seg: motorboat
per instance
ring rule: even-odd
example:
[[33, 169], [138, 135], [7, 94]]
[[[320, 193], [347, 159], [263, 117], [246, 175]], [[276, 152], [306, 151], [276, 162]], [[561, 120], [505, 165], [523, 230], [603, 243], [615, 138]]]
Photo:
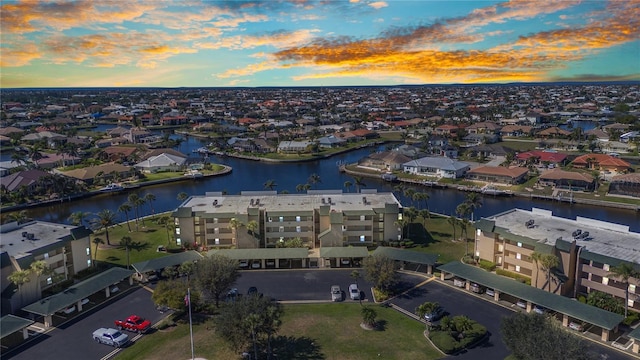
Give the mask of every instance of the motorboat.
[[124, 187], [121, 186], [115, 183], [111, 183], [106, 186], [100, 189], [99, 190], [99, 191], [104, 192], [114, 192], [124, 190]]

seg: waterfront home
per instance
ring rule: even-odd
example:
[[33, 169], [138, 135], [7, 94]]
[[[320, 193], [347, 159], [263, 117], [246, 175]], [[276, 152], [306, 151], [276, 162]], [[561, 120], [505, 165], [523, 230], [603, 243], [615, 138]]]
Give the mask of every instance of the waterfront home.
[[628, 173], [630, 174], [625, 174], [614, 176], [611, 180], [609, 187], [609, 194], [616, 195], [620, 195], [629, 196], [637, 198], [640, 198], [640, 173]]
[[60, 167], [71, 166], [80, 163], [82, 159], [76, 156], [71, 156], [65, 153], [60, 154], [46, 153], [42, 153], [42, 158], [37, 161], [38, 167], [45, 169], [51, 169], [56, 167]]
[[470, 164], [445, 157], [423, 157], [423, 158], [412, 160], [403, 164], [403, 171], [411, 174], [441, 178], [449, 178], [453, 179], [463, 177], [470, 169]]
[[56, 144], [60, 144], [66, 142], [67, 137], [64, 135], [49, 131], [38, 132], [32, 133], [25, 135], [20, 140], [27, 143], [33, 143], [38, 142], [43, 140], [46, 141], [48, 147], [55, 148]]
[[4, 176], [0, 178], [0, 187], [4, 188], [7, 192], [17, 191], [24, 187], [28, 191], [32, 191], [35, 186], [36, 186], [39, 179], [46, 176], [49, 176], [50, 174], [44, 171], [39, 170], [35, 169], [30, 169], [17, 172]]
[[526, 180], [528, 173], [528, 169], [523, 167], [514, 167], [492, 166], [482, 166], [469, 170], [466, 174], [466, 179], [507, 184], [518, 184]]
[[532, 126], [524, 125], [517, 125], [507, 125], [500, 129], [499, 134], [503, 137], [522, 137], [531, 135], [533, 128]]
[[173, 155], [172, 154], [162, 153], [162, 154], [150, 157], [134, 165], [134, 168], [139, 171], [144, 173], [173, 172], [180, 171], [186, 162], [186, 158]]
[[626, 172], [632, 167], [629, 163], [617, 157], [605, 154], [587, 154], [579, 156], [570, 163], [577, 168], [585, 168], [590, 170], [607, 171], [621, 173]]
[[567, 138], [571, 133], [570, 131], [564, 130], [554, 126], [555, 127], [550, 127], [540, 131], [536, 133], [536, 137], [543, 138]]
[[516, 152], [512, 149], [499, 144], [482, 144], [475, 146], [471, 147], [466, 150], [469, 156], [474, 157], [495, 158], [500, 157], [504, 157], [508, 154]]
[[594, 177], [588, 174], [574, 171], [566, 171], [558, 168], [545, 171], [539, 176], [538, 184], [545, 186], [552, 186], [556, 188], [589, 191], [594, 190], [595, 185], [595, 181]]
[[566, 154], [553, 151], [532, 150], [532, 151], [521, 152], [516, 155], [516, 160], [522, 165], [528, 162], [533, 162], [539, 164], [554, 164], [554, 166], [560, 166], [564, 164], [566, 160], [567, 156]]
[[115, 163], [106, 163], [101, 165], [85, 167], [63, 172], [61, 174], [84, 182], [88, 185], [92, 185], [98, 180], [102, 180], [105, 182], [109, 182], [118, 179], [125, 179], [131, 177], [135, 174], [135, 170], [131, 167]]
[[346, 143], [346, 140], [340, 138], [333, 135], [328, 135], [330, 136], [325, 136], [318, 139], [317, 138], [318, 143], [321, 148], [334, 148], [342, 146]]
[[385, 151], [381, 152], [373, 153], [362, 159], [358, 161], [358, 165], [362, 167], [373, 168], [377, 169], [381, 171], [388, 171], [401, 170], [404, 163], [411, 161], [411, 158], [397, 151]]
[[281, 141], [278, 146], [277, 151], [281, 153], [291, 153], [304, 152], [308, 150], [306, 149], [314, 143], [311, 141]]

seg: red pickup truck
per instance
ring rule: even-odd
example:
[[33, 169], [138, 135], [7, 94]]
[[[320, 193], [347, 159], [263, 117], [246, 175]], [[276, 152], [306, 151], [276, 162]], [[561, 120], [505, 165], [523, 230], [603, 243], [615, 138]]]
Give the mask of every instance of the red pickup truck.
[[118, 329], [122, 330], [122, 329], [139, 333], [143, 333], [149, 330], [151, 326], [151, 322], [139, 316], [135, 315], [131, 315], [125, 320], [116, 320], [115, 325]]

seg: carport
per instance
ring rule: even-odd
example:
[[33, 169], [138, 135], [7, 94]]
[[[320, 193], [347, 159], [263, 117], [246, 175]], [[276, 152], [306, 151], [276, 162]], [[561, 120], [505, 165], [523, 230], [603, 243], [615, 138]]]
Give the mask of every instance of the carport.
[[415, 271], [419, 273], [421, 266], [425, 266], [425, 272], [432, 275], [438, 256], [439, 255], [422, 253], [414, 251], [406, 250], [390, 247], [378, 247], [373, 253], [373, 255], [382, 255], [397, 261], [400, 261], [404, 263], [403, 268], [414, 263], [416, 266]]
[[187, 251], [165, 256], [133, 264], [132, 266], [136, 272], [139, 279], [143, 280], [146, 273], [153, 271], [159, 271], [167, 267], [178, 266], [186, 262], [191, 261], [196, 262], [204, 257], [197, 251]]
[[117, 283], [128, 277], [130, 285], [132, 284], [132, 277], [133, 271], [115, 267], [107, 270], [99, 274], [71, 286], [62, 292], [53, 295], [35, 302], [22, 308], [22, 310], [44, 317], [44, 325], [48, 328], [52, 326], [52, 315], [61, 310], [72, 305], [77, 306], [78, 311], [82, 311], [82, 300], [95, 293], [104, 289], [106, 298], [110, 297], [110, 285]]
[[280, 260], [289, 260], [290, 265], [293, 260], [301, 260], [301, 267], [305, 268], [307, 265], [308, 256], [309, 252], [307, 248], [260, 248], [258, 249], [227, 249], [211, 250], [207, 252], [207, 255], [213, 255], [213, 254], [226, 256], [232, 259], [239, 260], [259, 260], [261, 263], [261, 268], [265, 268], [265, 263], [267, 259], [271, 259], [275, 260], [275, 268], [280, 268]]
[[570, 318], [585, 322], [602, 328], [601, 341], [608, 341], [611, 331], [615, 331], [625, 317], [596, 307], [581, 303], [573, 299], [545, 291], [517, 281], [488, 272], [470, 265], [455, 261], [437, 267], [441, 272], [441, 280], [444, 280], [447, 273], [467, 280], [466, 289], [470, 289], [470, 281], [486, 287], [493, 288], [495, 292], [494, 301], [500, 300], [500, 292], [526, 301], [526, 311], [530, 312], [534, 304], [544, 307], [562, 314], [562, 326], [568, 326]]
[[632, 346], [632, 352], [638, 354], [640, 351], [640, 327], [636, 327], [633, 331], [631, 331], [628, 335], [634, 342]]
[[[368, 257], [369, 255], [368, 249], [365, 247], [321, 247], [320, 250], [320, 258], [323, 259], [323, 266], [326, 267], [341, 267], [342, 263], [342, 260], [349, 260], [350, 263], [354, 258], [358, 259], [362, 259]], [[335, 264], [335, 266], [330, 265]]]
[[29, 337], [27, 328], [35, 321], [12, 315], [7, 315], [0, 318], [0, 340], [18, 331], [22, 331], [22, 335], [23, 339], [27, 339]]

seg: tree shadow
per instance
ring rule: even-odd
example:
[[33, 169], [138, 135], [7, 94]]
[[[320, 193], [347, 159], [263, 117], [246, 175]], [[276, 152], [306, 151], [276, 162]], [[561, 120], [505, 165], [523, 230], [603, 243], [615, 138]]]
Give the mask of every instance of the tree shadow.
[[[130, 250], [140, 251], [149, 249], [150, 248], [150, 244], [148, 242], [144, 242], [134, 241], [135, 242], [131, 242], [128, 246]], [[121, 250], [126, 250], [126, 246], [120, 245], [117, 247]]]
[[381, 319], [382, 320], [377, 320], [374, 327], [374, 330], [379, 331], [386, 331], [388, 322], [387, 320]]
[[288, 336], [278, 336], [272, 340], [272, 347], [275, 355], [277, 353], [277, 359], [287, 359], [310, 360], [321, 360], [326, 358], [321, 352], [321, 347], [315, 343], [313, 339], [304, 336], [300, 337]]

